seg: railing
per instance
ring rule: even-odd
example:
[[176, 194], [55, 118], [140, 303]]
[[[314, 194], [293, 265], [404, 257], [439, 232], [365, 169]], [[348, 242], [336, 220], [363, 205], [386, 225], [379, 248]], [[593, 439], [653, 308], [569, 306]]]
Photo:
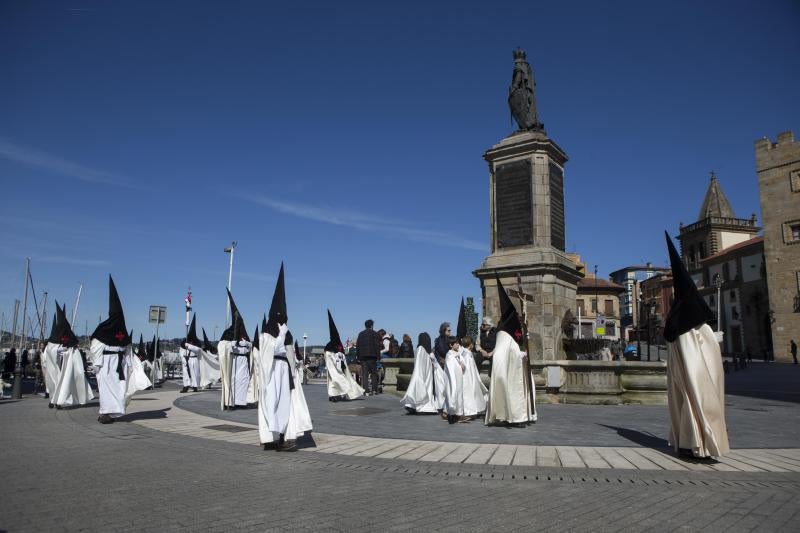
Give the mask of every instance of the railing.
[[708, 225], [720, 225], [740, 227], [755, 228], [756, 226], [756, 218], [745, 219], [726, 217], [708, 217], [689, 225], [683, 226], [680, 228], [680, 232], [683, 233], [690, 232]]

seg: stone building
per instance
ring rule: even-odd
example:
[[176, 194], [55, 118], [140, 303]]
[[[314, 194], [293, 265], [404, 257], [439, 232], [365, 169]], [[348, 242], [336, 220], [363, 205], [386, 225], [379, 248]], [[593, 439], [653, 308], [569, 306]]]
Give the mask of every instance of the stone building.
[[[576, 336], [584, 338], [603, 338], [615, 340], [620, 339], [620, 295], [624, 294], [625, 288], [621, 285], [596, 277], [591, 273], [578, 282], [576, 298], [576, 314], [575, 318], [579, 320], [579, 332]], [[598, 335], [596, 329], [598, 315], [604, 320], [604, 333]]]
[[686, 226], [680, 224], [679, 238], [681, 246], [681, 252], [683, 260], [691, 274], [695, 274], [701, 269], [700, 260], [717, 253], [731, 246], [748, 240], [756, 236], [760, 229], [756, 225], [756, 217], [754, 213], [749, 219], [737, 218], [730, 203], [724, 193], [715, 174], [712, 172], [711, 179], [696, 222]]
[[[771, 339], [769, 323], [769, 304], [762, 237], [755, 237], [749, 240], [727, 248], [720, 252], [701, 260], [702, 270], [702, 285], [700, 292], [715, 314], [719, 313], [718, 324], [713, 327], [724, 332], [722, 351], [724, 355], [737, 355], [748, 354], [756, 358], [764, 358], [771, 350]], [[721, 281], [719, 289], [715, 286], [714, 279]]]
[[764, 251], [769, 299], [772, 340], [775, 359], [779, 361], [790, 361], [789, 343], [791, 339], [800, 340], [800, 142], [796, 141], [791, 131], [778, 134], [777, 143], [773, 143], [766, 137], [755, 142], [755, 156], [763, 224]]

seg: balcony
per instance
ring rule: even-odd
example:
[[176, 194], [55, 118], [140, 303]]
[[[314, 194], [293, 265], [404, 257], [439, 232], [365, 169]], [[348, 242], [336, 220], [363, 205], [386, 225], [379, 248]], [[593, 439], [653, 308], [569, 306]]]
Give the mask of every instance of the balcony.
[[718, 226], [722, 226], [733, 229], [749, 228], [757, 232], [759, 229], [756, 225], [756, 218], [745, 219], [728, 217], [708, 217], [687, 226], [681, 225], [680, 228], [680, 233], [682, 234], [691, 232], [711, 225]]

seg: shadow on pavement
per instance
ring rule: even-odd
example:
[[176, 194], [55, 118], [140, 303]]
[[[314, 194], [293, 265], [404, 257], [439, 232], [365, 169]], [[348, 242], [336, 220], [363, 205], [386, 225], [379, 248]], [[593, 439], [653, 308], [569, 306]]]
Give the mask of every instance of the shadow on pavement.
[[316, 448], [316, 443], [312, 434], [307, 434], [297, 439], [296, 444], [298, 449]]
[[144, 411], [125, 415], [117, 419], [119, 421], [130, 422], [134, 421], [139, 420], [162, 419], [167, 417], [167, 411], [171, 410], [171, 406], [166, 408], [157, 410], [149, 411]]
[[597, 424], [603, 427], [616, 431], [619, 436], [644, 447], [653, 448], [667, 448], [668, 444], [667, 440], [648, 433], [644, 433], [636, 430], [601, 424]]

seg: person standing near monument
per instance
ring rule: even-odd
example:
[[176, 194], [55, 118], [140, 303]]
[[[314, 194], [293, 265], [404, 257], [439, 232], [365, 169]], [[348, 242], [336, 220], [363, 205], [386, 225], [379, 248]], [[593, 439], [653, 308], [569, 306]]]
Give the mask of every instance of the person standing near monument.
[[327, 389], [329, 401], [352, 400], [363, 397], [364, 389], [358, 385], [349, 370], [340, 336], [329, 309], [328, 312], [329, 329], [330, 341], [326, 344], [324, 355], [327, 372]]
[[448, 344], [451, 333], [450, 323], [444, 321], [439, 328], [439, 335], [434, 342], [434, 354], [441, 367], [444, 367], [446, 355], [449, 350]]
[[467, 335], [466, 316], [466, 311], [462, 297], [460, 305], [456, 330], [456, 336], [460, 344], [460, 355], [464, 364], [463, 387], [464, 416], [472, 418], [486, 411], [486, 398], [488, 391], [482, 383], [473, 353], [474, 345], [472, 338]]
[[247, 392], [250, 380], [249, 369], [249, 356], [252, 345], [246, 332], [245, 325], [229, 290], [228, 295], [232, 323], [223, 333], [217, 347], [219, 357], [223, 391], [221, 397], [222, 410], [230, 410], [247, 405]]
[[793, 338], [790, 341], [790, 352], [793, 358], [793, 364], [798, 364], [797, 353], [797, 345]]
[[382, 349], [382, 340], [378, 334], [373, 330], [374, 322], [371, 318], [365, 321], [365, 329], [360, 332], [357, 338], [356, 349], [357, 358], [361, 365], [361, 385], [365, 390], [367, 395], [373, 395], [378, 393], [379, 377], [377, 365], [377, 360]]
[[674, 300], [666, 319], [663, 334], [667, 342], [669, 357], [667, 367], [667, 395], [671, 426], [669, 442], [680, 456], [690, 458], [720, 457], [730, 452], [725, 417], [724, 374], [720, 349], [721, 338], [707, 324], [714, 319], [714, 315], [703, 299], [666, 231], [665, 234], [673, 277]]
[[484, 317], [481, 324], [476, 357], [476, 363], [480, 369], [484, 360], [489, 362], [488, 374], [491, 376], [492, 370], [491, 361], [492, 353], [495, 347], [497, 331], [492, 324], [492, 319], [489, 317]]
[[426, 332], [419, 334], [414, 367], [406, 393], [401, 402], [408, 411], [416, 413], [436, 413], [442, 411], [444, 403], [444, 392], [446, 379], [443, 371], [432, 352], [430, 335]]
[[485, 425], [505, 424], [521, 427], [537, 420], [535, 404], [535, 389], [530, 375], [526, 376], [527, 369], [523, 359], [527, 354], [520, 349], [520, 342], [525, 338], [523, 325], [518, 314], [497, 275], [495, 275], [497, 289], [500, 302], [501, 316], [497, 329], [496, 343], [492, 358], [492, 369], [485, 419]]
[[457, 338], [452, 336], [448, 338], [448, 345], [449, 349], [446, 355], [444, 369], [446, 380], [445, 408], [447, 415], [447, 419], [450, 424], [458, 422], [462, 423], [469, 422], [469, 417], [465, 416], [464, 391], [464, 374], [467, 369], [461, 354], [461, 347]]

